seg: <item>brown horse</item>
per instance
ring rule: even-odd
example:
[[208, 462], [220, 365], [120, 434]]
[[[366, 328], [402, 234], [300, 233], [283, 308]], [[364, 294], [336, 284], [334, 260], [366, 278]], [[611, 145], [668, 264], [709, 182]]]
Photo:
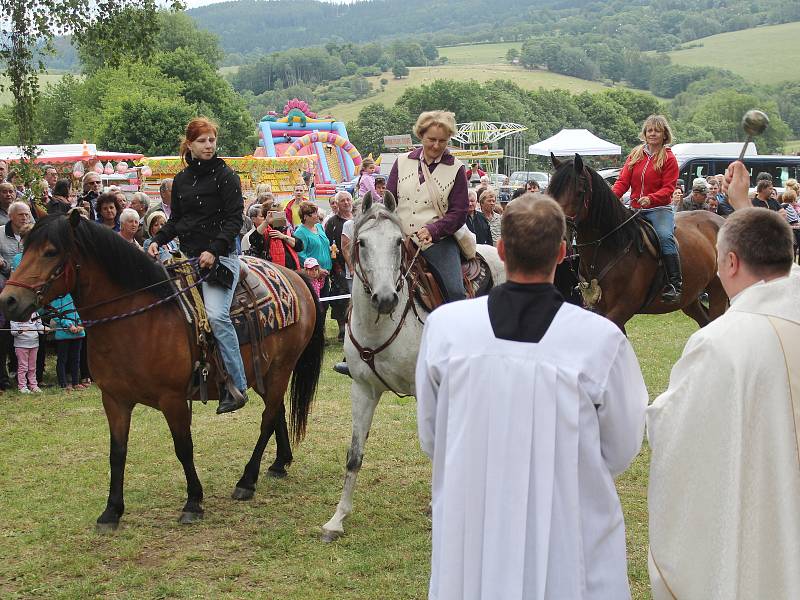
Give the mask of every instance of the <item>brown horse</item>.
[[[684, 283], [680, 302], [672, 304], [661, 302], [660, 287], [653, 285], [659, 262], [646, 249], [640, 250], [641, 226], [631, 210], [625, 207], [613, 193], [607, 183], [576, 154], [574, 160], [562, 162], [552, 157], [555, 172], [548, 187], [548, 193], [560, 204], [577, 235], [576, 249], [580, 257], [579, 276], [588, 285], [595, 279], [597, 284], [587, 289], [590, 307], [614, 322], [624, 331], [625, 323], [636, 313], [659, 314], [682, 310], [702, 327], [726, 311], [728, 299], [717, 276], [716, 236], [724, 219], [707, 211], [694, 211], [676, 214], [676, 237], [679, 247]], [[699, 298], [703, 292], [708, 292], [709, 308], [705, 308]]]
[[[22, 262], [0, 295], [0, 307], [10, 320], [23, 320], [55, 298], [71, 292], [82, 320], [96, 323], [88, 331], [88, 356], [91, 373], [102, 393], [102, 399], [110, 430], [110, 489], [106, 508], [97, 520], [98, 529], [115, 529], [124, 511], [123, 484], [131, 412], [138, 402], [163, 412], [172, 435], [176, 455], [182, 465], [187, 483], [187, 500], [179, 520], [188, 524], [202, 517], [203, 490], [194, 465], [190, 407], [186, 397], [198, 351], [196, 344], [190, 344], [186, 321], [176, 301], [167, 299], [173, 294], [165, 268], [109, 229], [80, 217], [76, 210], [69, 217], [52, 215], [39, 220], [27, 238]], [[253, 497], [264, 449], [284, 411], [284, 395], [291, 379], [291, 427], [296, 441], [302, 438], [319, 377], [324, 346], [323, 325], [315, 296], [304, 279], [292, 271], [284, 270], [299, 300], [299, 321], [261, 339], [262, 369], [265, 392], [260, 434], [251, 458], [235, 488], [233, 498], [246, 499]], [[250, 345], [241, 347], [249, 383], [255, 382]], [[123, 369], [108, 357], [122, 355], [131, 357]], [[215, 386], [209, 384], [209, 394], [216, 393]], [[155, 303], [148, 311], [137, 312]]]

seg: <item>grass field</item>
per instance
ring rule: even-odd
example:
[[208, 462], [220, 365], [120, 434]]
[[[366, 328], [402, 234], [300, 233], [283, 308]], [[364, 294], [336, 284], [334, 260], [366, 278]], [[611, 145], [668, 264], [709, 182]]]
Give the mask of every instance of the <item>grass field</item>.
[[713, 66], [731, 70], [750, 81], [764, 83], [775, 83], [788, 80], [797, 80], [800, 76], [795, 69], [800, 59], [800, 46], [795, 42], [800, 36], [800, 21], [778, 25], [769, 26], [716, 35], [694, 41], [703, 46], [669, 53], [674, 63], [695, 66]]
[[506, 43], [477, 44], [441, 47], [437, 48], [440, 56], [447, 57], [449, 65], [469, 65], [484, 64], [497, 65], [505, 62], [505, 57], [508, 50], [512, 48], [520, 50], [521, 46], [521, 42], [510, 42]]
[[[328, 349], [318, 399], [310, 420], [308, 437], [294, 452], [295, 460], [285, 481], [262, 478], [254, 500], [241, 504], [228, 498], [255, 443], [261, 408], [251, 392], [251, 402], [235, 415], [215, 416], [213, 403], [194, 407], [194, 442], [198, 471], [205, 488], [206, 519], [190, 527], [175, 522], [185, 499], [184, 479], [162, 416], [149, 408], [136, 408], [133, 419], [126, 475], [126, 510], [120, 530], [112, 535], [96, 535], [93, 523], [105, 505], [108, 482], [108, 429], [96, 389], [70, 395], [24, 396], [8, 391], [0, 399], [0, 551], [0, 598], [280, 598], [288, 600], [424, 598], [429, 574], [430, 522], [425, 514], [429, 496], [430, 466], [417, 444], [414, 400], [385, 395], [378, 409], [355, 496], [353, 517], [346, 523], [347, 535], [330, 546], [318, 541], [320, 527], [332, 514], [340, 494], [346, 453], [351, 433], [347, 379], [333, 373], [329, 367], [341, 357], [341, 347], [334, 341]], [[628, 326], [652, 398], [666, 387], [670, 370], [695, 324], [682, 315], [636, 317]], [[630, 469], [616, 482], [626, 515], [630, 579], [635, 600], [650, 598], [646, 564], [648, 451], [645, 447]], [[267, 448], [264, 469], [275, 447]], [[332, 323], [327, 334], [336, 337]]]
[[784, 152], [787, 154], [794, 154], [800, 151], [800, 140], [790, 140], [792, 141], [787, 141], [784, 147]]
[[[13, 97], [11, 93], [7, 88], [9, 81], [5, 75], [0, 75], [0, 85], [3, 88], [0, 92], [0, 105], [10, 104]], [[44, 73], [39, 76], [40, 85], [43, 89], [47, 84], [59, 82], [64, 73]]]
[[407, 88], [431, 83], [438, 79], [450, 79], [460, 81], [476, 81], [480, 83], [497, 79], [509, 79], [524, 89], [553, 88], [563, 88], [573, 92], [596, 91], [606, 88], [602, 83], [579, 79], [543, 71], [531, 71], [507, 64], [484, 64], [463, 64], [410, 68], [409, 76], [396, 81], [390, 73], [377, 77], [368, 78], [373, 84], [374, 89], [380, 90], [380, 79], [385, 78], [389, 81], [384, 91], [380, 91], [375, 95], [349, 103], [338, 104], [324, 110], [325, 114], [333, 114], [336, 118], [346, 121], [354, 119], [362, 108], [371, 103], [377, 102], [387, 106], [392, 106]]

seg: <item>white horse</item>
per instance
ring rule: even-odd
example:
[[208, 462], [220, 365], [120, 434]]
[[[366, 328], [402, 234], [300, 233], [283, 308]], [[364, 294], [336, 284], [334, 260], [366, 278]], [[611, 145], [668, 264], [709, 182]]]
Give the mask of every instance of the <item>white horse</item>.
[[[401, 395], [415, 395], [415, 367], [421, 341], [425, 312], [414, 298], [402, 269], [403, 237], [399, 221], [394, 212], [396, 206], [390, 197], [384, 205], [371, 203], [371, 196], [367, 194], [360, 218], [356, 222], [351, 248], [358, 259], [352, 293], [352, 308], [344, 348], [348, 366], [353, 379], [351, 390], [352, 414], [352, 441], [348, 452], [343, 492], [334, 515], [323, 527], [321, 539], [329, 543], [344, 534], [343, 522], [352, 511], [352, 498], [358, 473], [361, 468], [365, 443], [370, 430], [375, 410], [382, 393], [390, 390]], [[494, 247], [479, 245], [478, 252], [488, 263], [495, 285], [505, 282], [505, 268]], [[365, 359], [372, 359], [373, 370]], [[361, 350], [354, 344], [354, 338]]]

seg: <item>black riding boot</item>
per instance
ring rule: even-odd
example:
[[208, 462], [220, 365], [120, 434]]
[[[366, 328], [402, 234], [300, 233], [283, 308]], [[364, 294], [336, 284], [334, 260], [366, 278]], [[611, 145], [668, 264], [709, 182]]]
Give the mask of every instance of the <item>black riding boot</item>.
[[664, 255], [663, 259], [668, 281], [662, 293], [662, 301], [669, 303], [675, 303], [680, 301], [682, 292], [682, 277], [680, 259], [678, 255], [673, 254], [671, 255]]
[[220, 393], [220, 398], [218, 407], [216, 413], [221, 414], [235, 411], [243, 407], [247, 401], [247, 396], [246, 392], [239, 392], [237, 389], [238, 397], [234, 397], [228, 389], [227, 386], [222, 385], [219, 389]]

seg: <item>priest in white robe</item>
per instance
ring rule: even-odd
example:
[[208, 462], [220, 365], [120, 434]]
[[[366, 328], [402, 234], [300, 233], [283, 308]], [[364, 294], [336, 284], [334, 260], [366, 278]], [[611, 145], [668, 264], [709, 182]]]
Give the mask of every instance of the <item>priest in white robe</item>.
[[636, 357], [627, 339], [611, 321], [565, 302], [552, 284], [556, 264], [564, 258], [564, 217], [559, 205], [542, 194], [527, 194], [511, 202], [502, 216], [504, 236], [497, 248], [506, 265], [508, 280], [487, 297], [448, 304], [434, 311], [427, 320], [417, 364], [418, 431], [422, 448], [432, 459], [433, 548], [429, 598], [439, 600], [629, 599], [623, 514], [613, 481], [640, 451], [648, 396]]
[[754, 599], [787, 600], [800, 598], [800, 349], [800, 273], [793, 266], [792, 232], [781, 215], [762, 208], [743, 208], [729, 217], [718, 236], [718, 273], [732, 304], [728, 312], [691, 336], [672, 372], [668, 389], [647, 409], [648, 435], [652, 451], [649, 492], [650, 551], [649, 568], [654, 599], [750, 600]]

